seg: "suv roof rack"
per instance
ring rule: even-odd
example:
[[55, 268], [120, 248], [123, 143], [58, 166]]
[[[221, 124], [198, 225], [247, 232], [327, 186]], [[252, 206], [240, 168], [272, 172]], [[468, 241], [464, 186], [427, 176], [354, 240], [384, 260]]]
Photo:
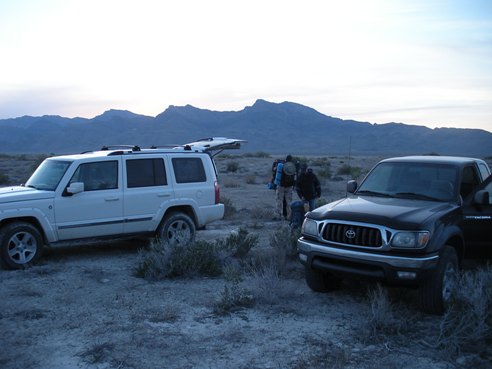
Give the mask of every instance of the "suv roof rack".
[[106, 151], [116, 149], [131, 149], [131, 151], [141, 151], [141, 149], [139, 146], [135, 145], [111, 145], [107, 146], [103, 146], [100, 150], [102, 151]]

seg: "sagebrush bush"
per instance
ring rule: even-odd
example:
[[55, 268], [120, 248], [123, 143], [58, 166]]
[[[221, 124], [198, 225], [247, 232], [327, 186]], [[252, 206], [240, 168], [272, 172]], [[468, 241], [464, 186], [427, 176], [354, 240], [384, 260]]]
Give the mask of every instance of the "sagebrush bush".
[[235, 161], [230, 161], [232, 162], [228, 162], [226, 167], [228, 172], [236, 172], [239, 168], [239, 163]]
[[367, 342], [379, 342], [386, 341], [389, 336], [394, 336], [400, 334], [403, 330], [407, 330], [408, 318], [407, 320], [405, 312], [397, 309], [391, 300], [388, 294], [388, 290], [377, 283], [374, 288], [369, 288], [367, 295], [370, 306], [370, 311], [363, 330], [362, 339]]
[[242, 308], [247, 308], [253, 306], [255, 302], [254, 297], [248, 290], [241, 287], [239, 281], [231, 281], [233, 282], [226, 283], [222, 292], [219, 298], [215, 303], [213, 309], [215, 314], [220, 315], [224, 315]]
[[229, 218], [235, 214], [236, 212], [237, 214], [237, 210], [233, 203], [229, 198], [222, 196], [220, 198], [220, 203], [224, 204], [224, 218]]
[[216, 245], [205, 241], [196, 241], [186, 246], [180, 247], [171, 247], [166, 243], [153, 241], [147, 250], [139, 250], [139, 262], [135, 270], [135, 275], [151, 280], [158, 280], [166, 278], [183, 277], [192, 277], [197, 275], [212, 276], [219, 276], [222, 272], [222, 260]]
[[270, 246], [275, 250], [278, 257], [283, 260], [293, 259], [297, 259], [297, 241], [300, 236], [300, 228], [295, 228], [293, 229], [288, 226], [282, 226], [269, 236]]
[[252, 174], [251, 175], [247, 175], [245, 178], [245, 182], [248, 184], [256, 184], [256, 175]]
[[492, 266], [488, 266], [472, 271], [467, 271], [461, 274], [458, 283], [455, 296], [453, 298], [448, 309], [443, 316], [440, 323], [440, 327], [439, 346], [443, 349], [451, 354], [458, 354], [462, 351], [484, 352], [489, 351], [489, 355], [492, 354], [491, 345], [492, 347]]
[[218, 248], [230, 254], [230, 256], [237, 258], [242, 258], [247, 255], [252, 248], [258, 244], [258, 235], [251, 235], [246, 229], [241, 227], [237, 232], [234, 232], [224, 240], [220, 240], [216, 241]]
[[244, 258], [249, 252], [258, 242], [258, 235], [250, 235], [246, 229], [240, 228], [239, 231], [233, 233], [224, 240], [218, 240], [214, 242], [200, 241], [196, 241], [186, 246], [180, 247], [172, 247], [165, 242], [153, 241], [148, 248], [139, 251], [138, 264], [134, 271], [135, 275], [150, 280], [158, 280], [167, 278], [184, 277], [193, 277], [198, 275], [215, 277], [223, 274], [223, 268], [227, 265], [231, 265], [230, 258]]
[[343, 164], [345, 165], [340, 166], [337, 171], [337, 175], [348, 175], [352, 178], [354, 179], [359, 177], [361, 175], [362, 171], [363, 170], [359, 167], [353, 167], [347, 164]]
[[272, 258], [271, 258], [261, 263], [254, 262], [250, 265], [249, 272], [251, 276], [251, 280], [252, 288], [255, 298], [263, 302], [269, 303], [269, 304], [277, 302], [282, 291], [282, 282], [280, 272], [278, 268], [278, 263]]

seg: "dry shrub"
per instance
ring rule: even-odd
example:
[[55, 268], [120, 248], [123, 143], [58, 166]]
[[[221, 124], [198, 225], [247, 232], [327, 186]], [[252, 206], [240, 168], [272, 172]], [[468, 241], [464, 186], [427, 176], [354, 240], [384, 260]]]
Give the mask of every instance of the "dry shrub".
[[254, 206], [250, 211], [250, 215], [251, 219], [255, 220], [259, 220], [270, 219], [272, 218], [274, 214], [273, 209], [258, 206]]
[[153, 241], [149, 246], [147, 250], [140, 250], [138, 264], [134, 271], [136, 276], [151, 280], [159, 280], [167, 278], [183, 277], [206, 276], [214, 277], [222, 274], [224, 266], [228, 263], [231, 258], [241, 259], [245, 257], [249, 252], [258, 242], [258, 236], [249, 234], [247, 230], [240, 228], [239, 231], [233, 233], [224, 240], [218, 240], [214, 242], [200, 241], [196, 241], [185, 246], [181, 247], [171, 247], [166, 242]]
[[297, 258], [297, 241], [300, 236], [300, 228], [292, 228], [288, 226], [280, 226], [270, 237], [270, 245], [276, 253], [277, 257], [285, 263], [288, 260], [292, 260]]
[[252, 287], [253, 293], [257, 300], [263, 302], [270, 304], [277, 302], [283, 291], [283, 287], [281, 278], [276, 261], [272, 259], [267, 259], [266, 262], [261, 263], [253, 262], [249, 269], [251, 276], [250, 282]]
[[252, 175], [249, 175], [245, 176], [245, 182], [248, 184], [256, 184], [256, 175], [250, 174]]
[[220, 203], [224, 204], [224, 218], [229, 218], [238, 212], [237, 211], [237, 210], [230, 199], [226, 197], [222, 196], [220, 198]]
[[252, 248], [258, 244], [259, 235], [251, 235], [246, 229], [241, 227], [237, 232], [232, 232], [231, 235], [224, 240], [217, 240], [216, 243], [218, 248], [226, 252], [231, 256], [235, 258], [243, 258], [249, 253]]
[[155, 241], [149, 246], [149, 251], [139, 250], [139, 262], [135, 270], [135, 275], [150, 280], [158, 280], [166, 278], [183, 277], [192, 277], [197, 275], [210, 276], [219, 276], [222, 272], [222, 259], [216, 245], [205, 241], [198, 241], [182, 247], [171, 247], [166, 243]]
[[458, 354], [463, 351], [485, 353], [492, 355], [492, 266], [489, 265], [477, 270], [464, 272], [460, 276], [456, 293], [448, 309], [441, 319], [440, 327], [439, 346], [450, 354]]
[[364, 327], [363, 328], [362, 340], [368, 342], [382, 342], [387, 341], [389, 337], [398, 335], [404, 331], [408, 330], [409, 319], [406, 316], [408, 312], [404, 311], [400, 306], [398, 310], [389, 297], [387, 289], [378, 284], [374, 288], [370, 288], [367, 294], [370, 306], [370, 311]]

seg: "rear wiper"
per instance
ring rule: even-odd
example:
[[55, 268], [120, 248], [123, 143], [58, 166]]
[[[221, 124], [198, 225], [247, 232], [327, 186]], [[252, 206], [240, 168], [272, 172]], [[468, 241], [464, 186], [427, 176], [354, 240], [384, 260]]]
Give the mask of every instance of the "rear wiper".
[[409, 192], [399, 192], [401, 193], [397, 193], [394, 195], [401, 198], [418, 199], [424, 200], [439, 201], [443, 201], [443, 199], [441, 199], [434, 197], [422, 194], [415, 193]]
[[392, 197], [393, 196], [387, 193], [384, 193], [375, 191], [365, 190], [360, 190], [355, 193], [359, 195], [361, 195], [360, 194], [372, 196], [388, 197]]

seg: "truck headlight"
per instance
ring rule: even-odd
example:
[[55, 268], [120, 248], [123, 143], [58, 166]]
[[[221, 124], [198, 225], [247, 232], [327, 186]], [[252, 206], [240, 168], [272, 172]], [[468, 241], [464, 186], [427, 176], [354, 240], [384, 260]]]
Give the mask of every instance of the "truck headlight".
[[318, 236], [317, 223], [314, 221], [307, 218], [306, 218], [303, 223], [302, 228], [302, 233], [304, 234], [313, 236], [317, 237]]
[[421, 231], [419, 232], [398, 232], [392, 237], [391, 242], [391, 247], [410, 248], [421, 248], [425, 247], [430, 237], [430, 232], [426, 231]]

